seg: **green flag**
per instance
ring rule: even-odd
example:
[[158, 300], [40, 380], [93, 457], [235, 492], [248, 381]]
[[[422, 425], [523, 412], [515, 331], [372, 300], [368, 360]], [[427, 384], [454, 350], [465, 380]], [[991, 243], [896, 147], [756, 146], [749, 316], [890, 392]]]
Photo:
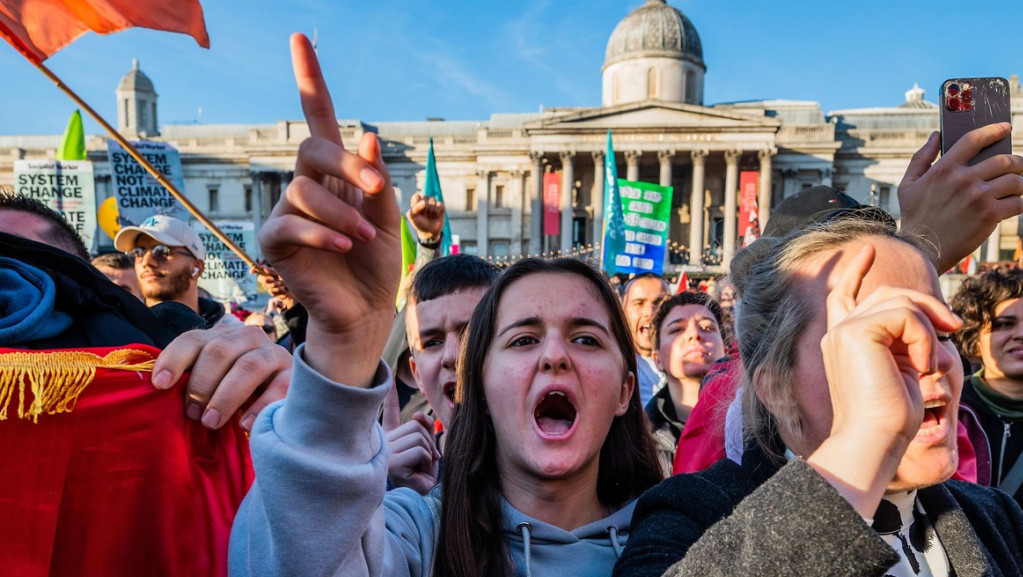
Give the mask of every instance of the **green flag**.
[[602, 266], [608, 275], [615, 275], [617, 271], [617, 257], [624, 252], [626, 243], [625, 236], [625, 225], [621, 198], [618, 183], [616, 163], [612, 143], [612, 133], [608, 130], [607, 141], [607, 150], [605, 155], [604, 196], [604, 223], [602, 253]]
[[406, 292], [404, 291], [406, 278], [411, 272], [414, 266], [417, 255], [417, 244], [408, 225], [406, 219], [402, 216], [400, 229], [401, 233], [402, 264], [400, 289], [396, 299], [396, 308], [400, 310], [404, 306], [406, 299]]
[[[429, 148], [426, 169], [426, 178], [425, 187], [423, 192], [424, 196], [430, 197], [444, 203], [438, 172], [437, 173], [432, 136], [429, 142]], [[452, 235], [446, 210], [440, 256], [445, 256], [451, 254]]]
[[56, 152], [56, 160], [61, 161], [71, 161], [86, 160], [86, 150], [85, 146], [83, 125], [80, 112], [77, 108], [71, 116], [59, 147]]

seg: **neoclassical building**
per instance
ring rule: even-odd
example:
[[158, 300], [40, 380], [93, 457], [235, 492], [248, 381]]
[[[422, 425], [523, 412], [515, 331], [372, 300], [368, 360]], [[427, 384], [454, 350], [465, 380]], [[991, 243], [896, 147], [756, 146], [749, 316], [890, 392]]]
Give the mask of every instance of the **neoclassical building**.
[[[939, 126], [938, 110], [916, 86], [891, 106], [825, 112], [813, 101], [775, 100], [704, 104], [707, 64], [696, 27], [681, 11], [662, 0], [649, 0], [628, 14], [609, 35], [602, 75], [600, 107], [550, 108], [538, 113], [496, 114], [482, 121], [375, 122], [352, 119], [338, 120], [344, 141], [355, 142], [365, 131], [378, 134], [402, 206], [407, 208], [411, 194], [422, 189], [429, 140], [433, 137], [439, 173], [452, 227], [464, 252], [501, 258], [553, 250], [570, 251], [599, 243], [603, 220], [603, 168], [607, 131], [612, 131], [619, 177], [674, 186], [669, 241], [690, 251], [676, 249], [667, 268], [714, 271], [725, 265], [737, 247], [737, 188], [740, 171], [757, 171], [760, 226], [769, 219], [772, 205], [806, 187], [827, 183], [898, 215], [896, 189], [911, 156]], [[261, 125], [158, 125], [155, 85], [134, 62], [116, 90], [119, 127], [127, 137], [169, 141], [181, 152], [187, 196], [214, 219], [243, 219], [261, 223], [291, 179], [298, 145], [310, 134], [303, 120]], [[52, 159], [61, 136], [0, 136], [0, 184], [11, 184], [14, 159]], [[560, 224], [557, 235], [542, 235], [542, 180], [547, 172], [560, 174]], [[89, 159], [94, 161], [99, 201], [113, 193], [104, 137], [95, 135], [87, 140]], [[996, 260], [1016, 249], [1016, 219], [1005, 222], [984, 247], [983, 260]], [[1016, 76], [1011, 77], [1014, 124], [1023, 128], [1023, 91]], [[1023, 152], [1023, 132], [1015, 132], [1016, 152]]]

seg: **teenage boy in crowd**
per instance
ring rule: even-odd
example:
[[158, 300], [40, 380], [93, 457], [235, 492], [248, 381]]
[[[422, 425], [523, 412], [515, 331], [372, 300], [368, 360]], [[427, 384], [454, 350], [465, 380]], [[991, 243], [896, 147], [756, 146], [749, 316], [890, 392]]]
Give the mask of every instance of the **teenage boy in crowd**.
[[[496, 266], [476, 256], [460, 254], [434, 260], [417, 271], [409, 291], [405, 317], [407, 338], [411, 352], [409, 366], [416, 385], [426, 398], [434, 416], [444, 425], [450, 425], [455, 403], [456, 365], [461, 345], [462, 334], [476, 306], [500, 272]], [[444, 434], [433, 437], [434, 418], [417, 412], [411, 420], [387, 432], [390, 453], [388, 459], [389, 478], [393, 486], [411, 488], [423, 494], [432, 489], [439, 477], [438, 465], [444, 445]]]

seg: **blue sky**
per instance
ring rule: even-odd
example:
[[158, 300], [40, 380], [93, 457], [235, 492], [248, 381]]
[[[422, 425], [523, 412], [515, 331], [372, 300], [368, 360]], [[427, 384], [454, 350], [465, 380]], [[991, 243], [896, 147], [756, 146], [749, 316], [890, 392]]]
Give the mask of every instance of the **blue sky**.
[[[268, 123], [302, 117], [290, 70], [288, 36], [293, 31], [318, 32], [319, 52], [339, 117], [366, 121], [411, 120], [440, 117], [450, 120], [486, 120], [492, 112], [534, 112], [542, 106], [592, 106], [600, 104], [600, 73], [607, 41], [616, 23], [643, 0], [532, 0], [503, 2], [450, 0], [293, 0], [203, 1], [212, 49], [204, 51], [187, 36], [137, 29], [109, 36], [88, 34], [46, 61], [49, 66], [109, 120], [116, 122], [114, 88], [135, 57], [158, 89], [161, 123]], [[669, 0], [692, 20], [701, 35], [707, 67], [705, 103], [771, 98], [820, 101], [825, 111], [847, 108], [897, 105], [915, 81], [926, 90], [930, 101], [945, 77], [1023, 74], [1023, 41], [1019, 41], [1023, 2], [1004, 0], [980, 2], [864, 0], [854, 2]], [[0, 134], [59, 134], [75, 105], [11, 48], [0, 44], [0, 67], [4, 80], [0, 98]], [[97, 133], [99, 126], [87, 120], [86, 132]]]

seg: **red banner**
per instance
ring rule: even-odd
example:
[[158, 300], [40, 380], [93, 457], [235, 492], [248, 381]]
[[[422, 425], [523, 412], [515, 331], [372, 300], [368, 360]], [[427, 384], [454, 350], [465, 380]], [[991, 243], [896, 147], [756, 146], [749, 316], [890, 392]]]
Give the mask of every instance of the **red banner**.
[[560, 200], [561, 176], [560, 172], [544, 173], [543, 184], [543, 204], [544, 208], [543, 235], [556, 235], [560, 234], [560, 213], [559, 206]]
[[738, 233], [742, 241], [742, 247], [747, 246], [760, 237], [760, 231], [757, 204], [759, 172], [755, 171], [740, 171], [740, 177], [739, 196]]

